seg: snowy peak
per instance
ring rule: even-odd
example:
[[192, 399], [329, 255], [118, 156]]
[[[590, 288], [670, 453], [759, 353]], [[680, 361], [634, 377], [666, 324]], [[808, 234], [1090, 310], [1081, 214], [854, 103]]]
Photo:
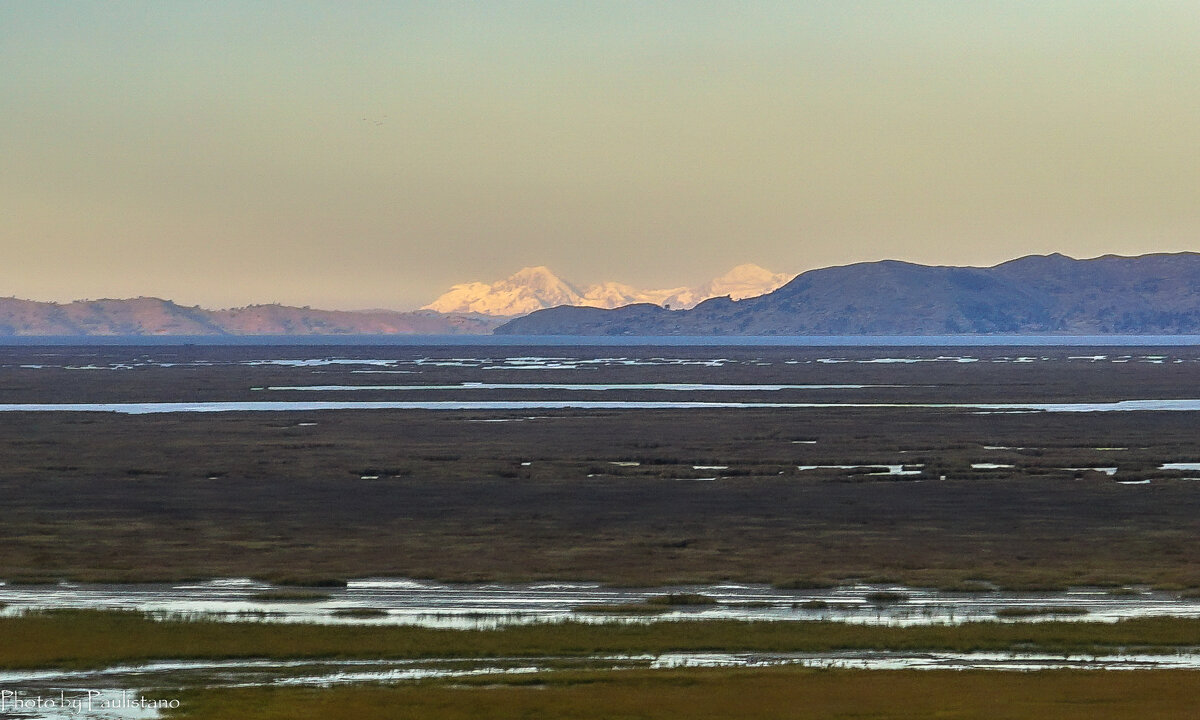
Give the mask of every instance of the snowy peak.
[[703, 289], [703, 293], [711, 297], [719, 297], [727, 295], [736, 300], [762, 295], [777, 289], [790, 280], [791, 276], [779, 273], [773, 273], [755, 264], [741, 264], [725, 274], [709, 282]]
[[699, 287], [681, 287], [643, 291], [618, 282], [605, 282], [589, 286], [581, 292], [577, 287], [559, 278], [545, 266], [524, 268], [506, 279], [493, 283], [473, 282], [454, 285], [450, 290], [422, 309], [446, 313], [470, 312], [496, 316], [524, 315], [541, 309], [563, 305], [614, 308], [636, 303], [652, 303], [676, 309], [690, 308], [706, 299], [727, 295], [735, 299], [757, 296], [773, 291], [790, 279], [788, 275], [773, 273], [753, 264], [743, 264]]
[[521, 287], [545, 293], [578, 294], [576, 289], [556, 276], [550, 269], [544, 266], [525, 267], [500, 283], [507, 286]]
[[422, 309], [445, 313], [470, 312], [496, 316], [519, 315], [550, 307], [579, 304], [583, 295], [574, 287], [560, 279], [544, 266], [524, 268], [506, 279], [493, 283], [473, 282], [455, 285], [450, 290]]
[[607, 282], [589, 286], [584, 292], [584, 296], [579, 304], [591, 307], [601, 307], [605, 308], [618, 307], [643, 301], [644, 294], [631, 286], [615, 282]]

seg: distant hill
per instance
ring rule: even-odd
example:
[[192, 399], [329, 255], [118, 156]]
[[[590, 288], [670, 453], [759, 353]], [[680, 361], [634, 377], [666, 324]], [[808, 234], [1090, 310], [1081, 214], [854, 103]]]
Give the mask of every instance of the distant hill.
[[330, 335], [353, 334], [487, 334], [504, 319], [472, 314], [445, 314], [427, 311], [401, 312], [380, 310], [362, 311], [332, 311], [276, 305], [259, 305], [223, 310], [208, 310], [197, 307], [184, 307], [167, 300], [144, 298], [79, 301], [63, 304], [32, 301], [0, 297], [0, 336], [223, 335]]
[[896, 261], [862, 263], [805, 272], [771, 293], [738, 301], [728, 298], [709, 299], [689, 310], [670, 310], [643, 303], [610, 310], [573, 307], [549, 308], [508, 322], [495, 330], [496, 334], [549, 335], [909, 335], [1031, 333], [1080, 334], [1200, 334], [1200, 253], [1178, 253], [1124, 257], [1112, 255], [1080, 261], [1060, 254], [1025, 257], [987, 268], [928, 266]]
[[543, 266], [524, 268], [506, 279], [494, 283], [474, 282], [455, 285], [450, 290], [422, 309], [448, 313], [472, 312], [493, 315], [513, 316], [562, 305], [614, 308], [636, 303], [649, 303], [677, 308], [689, 308], [708, 298], [729, 295], [734, 299], [756, 296], [774, 290], [788, 280], [790, 276], [771, 272], [754, 264], [743, 264], [699, 287], [680, 287], [652, 290], [642, 290], [616, 282], [599, 283], [582, 289], [558, 277], [549, 269]]

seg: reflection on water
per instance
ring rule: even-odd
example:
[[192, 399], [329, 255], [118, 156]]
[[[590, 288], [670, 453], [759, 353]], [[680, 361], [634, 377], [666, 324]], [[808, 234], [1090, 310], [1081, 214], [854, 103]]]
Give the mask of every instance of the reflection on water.
[[1163, 463], [1159, 469], [1166, 470], [1195, 471], [1200, 471], [1200, 462], [1171, 462], [1167, 463]]
[[1091, 403], [849, 403], [661, 401], [597, 401], [563, 400], [482, 401], [260, 401], [92, 403], [0, 403], [0, 412], [106, 412], [122, 414], [311, 411], [334, 410], [481, 410], [577, 409], [675, 410], [752, 409], [912, 409], [975, 410], [987, 413], [1032, 412], [1078, 413], [1155, 411], [1200, 412], [1200, 399], [1129, 400]]
[[[1028, 623], [1038, 616], [1012, 612], [1013, 608], [1049, 607], [1069, 609], [1060, 619], [1106, 621], [1145, 616], [1200, 617], [1200, 598], [1185, 598], [1169, 593], [1127, 588], [1118, 593], [1102, 588], [1079, 588], [1057, 593], [1000, 592], [960, 593], [886, 585], [858, 585], [827, 589], [784, 589], [752, 584], [695, 585], [654, 588], [614, 588], [591, 583], [552, 582], [528, 584], [449, 584], [402, 579], [374, 578], [349, 581], [346, 587], [327, 588], [292, 599], [269, 584], [247, 579], [227, 579], [197, 583], [113, 585], [90, 584], [0, 585], [0, 603], [8, 604], [0, 613], [10, 615], [34, 609], [123, 609], [165, 614], [210, 614], [233, 621], [291, 622], [380, 625], [392, 624], [447, 628], [492, 628], [506, 625], [573, 620], [584, 622], [653, 622], [683, 620], [822, 620], [866, 624], [911, 625], [993, 620]], [[703, 595], [711, 604], [680, 606], [657, 606], [652, 614], [610, 613], [611, 606], [644, 605], [651, 597], [669, 595]]]
[[1083, 655], [1011, 652], [988, 652], [847, 650], [827, 652], [675, 652], [656, 654], [503, 657], [493, 658], [433, 658], [350, 660], [177, 660], [115, 666], [93, 670], [0, 671], [0, 685], [23, 687], [23, 692], [48, 694], [67, 686], [103, 685], [111, 692], [138, 686], [157, 697], [165, 695], [161, 688], [192, 686], [221, 687], [244, 687], [268, 685], [327, 686], [345, 684], [462, 677], [493, 674], [522, 674], [591, 668], [600, 669], [710, 667], [757, 667], [787, 665], [832, 668], [893, 669], [968, 669], [1031, 670], [1067, 668], [1116, 670], [1123, 669], [1200, 669], [1200, 653], [1188, 649], [1174, 654], [1137, 654]]
[[896, 669], [1026, 671], [1062, 669], [1116, 670], [1200, 669], [1200, 654], [1193, 650], [1172, 654], [1062, 655], [1010, 652], [895, 652], [866, 650], [829, 652], [679, 652], [639, 655], [542, 656], [476, 659], [472, 658], [422, 658], [395, 660], [253, 660], [199, 661], [181, 660], [117, 666], [95, 670], [0, 671], [0, 686], [9, 688], [8, 703], [30, 703], [42, 698], [43, 707], [22, 711], [0, 707], [0, 717], [51, 720], [83, 717], [110, 720], [140, 720], [160, 717], [157, 707], [177, 707], [181, 703], [170, 696], [181, 688], [237, 688], [271, 686], [320, 687], [367, 683], [396, 683], [409, 681], [557, 672], [586, 669], [594, 670], [793, 666], [832, 669], [892, 670]]
[[813, 390], [886, 388], [905, 387], [897, 385], [829, 384], [747, 384], [675, 383], [500, 383], [465, 382], [451, 385], [329, 385], [267, 386], [266, 391], [308, 391], [325, 392], [348, 391], [445, 391], [468, 390], [549, 390], [572, 391], [661, 391], [688, 392], [712, 391], [717, 392], [774, 392], [788, 390]]
[[923, 464], [902, 465], [898, 464], [888, 465], [803, 465], [797, 466], [798, 470], [803, 471], [819, 469], [840, 469], [844, 470], [867, 469], [872, 469], [876, 471], [865, 474], [875, 476], [883, 475], [902, 476], [919, 475], [923, 472], [919, 468], [924, 468]]
[[6, 672], [0, 675], [0, 720], [76, 720], [83, 718], [90, 720], [152, 720], [161, 716], [159, 710], [180, 707], [180, 700], [156, 695], [149, 697], [138, 691], [120, 687], [82, 688], [73, 682], [70, 687], [33, 685], [6, 680]]
[[[1054, 620], [1113, 620], [1143, 616], [1200, 617], [1200, 600], [1140, 589], [1077, 588], [1061, 593], [953, 592], [867, 584], [828, 589], [792, 590], [742, 583], [633, 589], [607, 587], [587, 582], [546, 582], [523, 584], [448, 584], [389, 577], [352, 580], [344, 587], [305, 590], [292, 592], [309, 598], [289, 601], [282, 589], [251, 579], [234, 578], [192, 583], [128, 585], [0, 585], [0, 601], [7, 616], [36, 609], [92, 608], [139, 610], [165, 614], [196, 614], [228, 621], [393, 624], [469, 629], [538, 622], [642, 623], [687, 620], [827, 620], [854, 623], [904, 625], [974, 621], [1029, 622], [1046, 619], [1051, 608]], [[40, 669], [0, 671], [0, 689], [22, 698], [107, 699], [115, 705], [126, 696], [168, 701], [179, 688], [284, 685], [320, 687], [363, 682], [393, 683], [418, 680], [587, 669], [799, 666], [820, 668], [1037, 670], [1063, 668], [1104, 669], [1200, 669], [1200, 650], [1185, 647], [1179, 654], [1083, 656], [1020, 653], [886, 652], [867, 650], [822, 653], [678, 652], [655, 655], [590, 655], [570, 657], [414, 658], [395, 660], [269, 660], [169, 660], [88, 670]], [[143, 720], [159, 717], [158, 710], [127, 704], [86, 714], [54, 708], [0, 712], [0, 718]], [[703, 595], [711, 604], [676, 607], [654, 605], [653, 597]], [[607, 609], [624, 603], [663, 610], [653, 614], [608, 613]]]
[[834, 669], [896, 670], [900, 669], [959, 670], [985, 669], [990, 670], [1027, 671], [1062, 669], [1119, 670], [1175, 669], [1200, 669], [1200, 654], [1193, 652], [1168, 655], [1135, 654], [1104, 656], [1001, 652], [932, 652], [909, 653], [878, 651], [844, 651], [825, 653], [672, 653], [659, 656], [650, 665], [654, 668], [708, 667], [758, 667], [786, 665]]
[[[1148, 364], [1164, 366], [1198, 361], [1191, 349], [1199, 343], [1196, 336], [1005, 337], [1001, 336], [861, 337], [581, 338], [564, 337], [538, 338], [534, 344], [562, 346], [563, 355], [511, 355], [477, 346], [445, 357], [415, 354], [413, 350], [393, 349], [399, 357], [381, 357], [380, 347], [395, 344], [442, 346], [457, 345], [502, 345], [515, 339], [498, 336], [428, 338], [368, 338], [372, 356], [279, 357], [277, 343], [290, 344], [303, 338], [274, 337], [266, 343], [249, 338], [222, 338], [218, 344], [262, 345], [264, 356], [251, 359], [176, 359], [163, 359], [156, 345], [186, 342], [186, 338], [132, 338], [126, 344], [136, 347], [137, 353], [119, 360], [81, 362], [80, 356], [46, 352], [36, 355], [37, 362], [20, 362], [4, 366], [28, 370], [122, 371], [154, 368], [241, 367], [286, 368], [318, 371], [328, 368], [360, 373], [421, 374], [425, 369], [462, 368], [489, 371], [589, 371], [630, 367], [685, 367], [716, 368], [742, 366], [867, 364], [879, 365], [1007, 363]], [[674, 356], [648, 353], [616, 355], [602, 345], [644, 345], [651, 344], [682, 346], [690, 345], [744, 347], [751, 345], [806, 348], [821, 346], [861, 347], [892, 346], [886, 352], [816, 357], [809, 354], [792, 357], [688, 357], [683, 350]], [[1156, 345], [1190, 348], [1171, 355], [1130, 353], [1115, 355], [1047, 355], [1039, 354], [999, 355], [981, 352], [940, 354], [916, 346], [967, 347], [1005, 344], [1030, 346], [1097, 345], [1123, 345], [1129, 347]], [[86, 338], [86, 345], [106, 345], [105, 338]], [[0, 344], [23, 343], [22, 338], [0, 338]], [[24, 338], [35, 343], [48, 342], [47, 338]], [[321, 338], [309, 338], [307, 344], [320, 344]], [[898, 345], [914, 348], [908, 351], [898, 350]]]

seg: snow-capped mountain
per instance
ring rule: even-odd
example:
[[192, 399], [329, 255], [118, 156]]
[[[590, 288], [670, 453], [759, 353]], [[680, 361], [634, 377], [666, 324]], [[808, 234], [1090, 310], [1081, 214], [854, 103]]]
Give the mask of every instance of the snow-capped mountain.
[[1111, 255], [1081, 261], [1059, 254], [1027, 256], [989, 267], [932, 266], [889, 260], [806, 271], [774, 292], [736, 302], [714, 298], [690, 310], [670, 311], [645, 304], [619, 309], [551, 308], [511, 320], [493, 331], [501, 335], [551, 335], [730, 336], [1018, 334], [1061, 336], [1112, 335], [1188, 335], [1200, 332], [1200, 253], [1185, 252], [1126, 257]]
[[728, 295], [735, 300], [765, 294], [778, 288], [790, 279], [790, 275], [773, 273], [753, 264], [743, 264], [701, 286], [650, 290], [642, 290], [616, 282], [606, 282], [589, 286], [581, 290], [576, 286], [559, 278], [545, 266], [524, 268], [508, 278], [494, 283], [474, 282], [455, 285], [447, 292], [421, 309], [445, 313], [476, 313], [498, 316], [524, 315], [545, 308], [563, 305], [614, 308], [636, 303], [651, 303], [677, 309], [690, 308], [706, 299]]
[[493, 283], [473, 282], [455, 285], [450, 290], [422, 309], [440, 312], [457, 312], [444, 309], [453, 307], [472, 308], [469, 312], [500, 316], [525, 314], [548, 307], [578, 304], [582, 296], [578, 289], [560, 279], [544, 266], [524, 268], [506, 279]]

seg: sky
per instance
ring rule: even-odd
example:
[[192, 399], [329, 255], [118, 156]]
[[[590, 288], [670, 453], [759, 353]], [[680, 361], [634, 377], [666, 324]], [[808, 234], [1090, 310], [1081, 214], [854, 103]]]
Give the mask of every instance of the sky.
[[930, 264], [988, 265], [1032, 253], [1062, 252], [1075, 257], [1200, 250], [1200, 4], [1149, 0], [877, 0], [410, 2], [0, 0], [0, 294], [40, 300], [156, 296], [213, 308], [272, 302], [342, 309], [419, 307], [457, 282], [499, 279], [527, 265], [544, 265], [579, 285], [612, 280], [643, 287], [695, 286], [745, 261], [783, 272], [890, 258]]

